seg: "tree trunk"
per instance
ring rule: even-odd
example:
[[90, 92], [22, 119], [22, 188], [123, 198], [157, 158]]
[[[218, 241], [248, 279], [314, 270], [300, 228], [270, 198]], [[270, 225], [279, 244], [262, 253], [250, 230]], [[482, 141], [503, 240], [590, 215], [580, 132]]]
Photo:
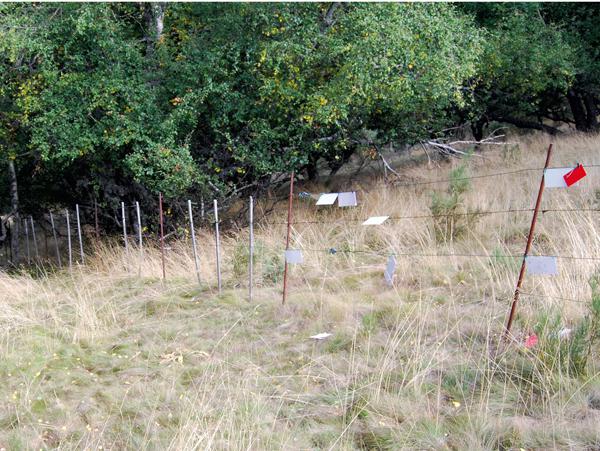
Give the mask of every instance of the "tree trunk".
[[567, 97], [571, 110], [576, 127], [577, 130], [582, 131], [587, 131], [587, 119], [585, 111], [579, 95], [571, 88], [567, 93]]
[[307, 176], [308, 180], [315, 182], [317, 181], [318, 176], [317, 161], [312, 159], [310, 159], [306, 166]]
[[471, 128], [474, 140], [479, 142], [483, 139], [483, 135], [485, 124], [486, 126], [486, 121], [483, 119], [478, 119], [478, 120], [471, 123]]
[[144, 19], [146, 29], [144, 39], [146, 43], [146, 55], [149, 56], [153, 55], [155, 45], [159, 40], [162, 34], [164, 25], [164, 17], [166, 9], [166, 3], [142, 3], [143, 13], [143, 21]]
[[586, 113], [586, 124], [589, 130], [592, 130], [598, 128], [598, 118], [597, 120], [598, 113], [594, 96], [591, 94], [587, 93], [583, 96]]
[[19, 263], [19, 228], [20, 224], [18, 191], [17, 178], [14, 159], [8, 159], [9, 190], [11, 203], [12, 228], [11, 226], [11, 243], [12, 263], [16, 265]]

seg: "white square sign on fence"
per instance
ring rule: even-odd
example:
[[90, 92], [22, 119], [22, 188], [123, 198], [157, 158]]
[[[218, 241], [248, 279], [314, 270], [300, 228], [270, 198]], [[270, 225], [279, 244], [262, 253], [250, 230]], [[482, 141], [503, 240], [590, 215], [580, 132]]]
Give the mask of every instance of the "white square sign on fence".
[[386, 269], [384, 272], [384, 276], [386, 283], [390, 286], [394, 285], [393, 284], [393, 279], [396, 267], [396, 260], [394, 256], [390, 256], [388, 259]]
[[317, 206], [322, 205], [333, 205], [338, 197], [338, 193], [323, 193], [325, 194], [321, 194], [316, 204]]
[[564, 179], [565, 175], [575, 168], [551, 168], [544, 171], [544, 184], [545, 188], [566, 188], [567, 185]]
[[553, 256], [526, 256], [526, 266], [527, 272], [531, 274], [546, 275], [558, 275], [557, 258]]
[[338, 195], [338, 206], [341, 207], [353, 207], [357, 206], [357, 199], [356, 192], [340, 192]]
[[389, 217], [390, 216], [376, 216], [374, 217], [370, 217], [365, 221], [361, 224], [364, 225], [380, 225], [384, 223]]
[[293, 264], [301, 264], [303, 263], [303, 259], [302, 250], [289, 249], [285, 251], [285, 259], [286, 263]]

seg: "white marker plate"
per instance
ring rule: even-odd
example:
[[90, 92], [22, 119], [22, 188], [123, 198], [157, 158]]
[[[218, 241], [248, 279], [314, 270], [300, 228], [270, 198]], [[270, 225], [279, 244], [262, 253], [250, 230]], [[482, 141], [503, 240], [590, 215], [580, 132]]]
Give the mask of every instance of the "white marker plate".
[[531, 274], [548, 275], [558, 275], [557, 261], [556, 257], [552, 256], [527, 256], [526, 259], [526, 266], [527, 272]]
[[384, 276], [386, 283], [390, 286], [394, 285], [393, 284], [393, 277], [395, 272], [396, 266], [396, 260], [394, 256], [389, 256], [387, 264], [386, 269], [384, 272]]
[[545, 188], [566, 188], [567, 185], [564, 179], [564, 175], [568, 173], [575, 168], [552, 168], [550, 169], [546, 169], [544, 173], [544, 184]]
[[333, 205], [338, 197], [338, 193], [324, 193], [326, 194], [321, 194], [316, 204], [317, 205]]
[[289, 250], [285, 250], [285, 261], [290, 264], [302, 264], [303, 262], [303, 258], [302, 251], [300, 250], [288, 249]]
[[315, 335], [309, 337], [316, 340], [322, 340], [331, 336], [333, 334], [329, 333], [320, 333], [318, 334]]
[[353, 207], [357, 206], [357, 199], [356, 192], [341, 192], [338, 196], [338, 206], [341, 207]]
[[364, 225], [380, 225], [384, 223], [389, 217], [390, 216], [376, 216], [374, 217], [370, 217], [365, 221], [361, 224]]

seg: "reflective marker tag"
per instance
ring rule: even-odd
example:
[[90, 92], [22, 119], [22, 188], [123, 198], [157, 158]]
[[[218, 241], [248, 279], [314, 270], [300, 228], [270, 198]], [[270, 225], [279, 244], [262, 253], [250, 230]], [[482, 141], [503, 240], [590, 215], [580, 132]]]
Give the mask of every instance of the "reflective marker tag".
[[356, 192], [342, 192], [338, 194], [338, 206], [341, 207], [353, 207], [357, 206], [357, 199]]
[[558, 275], [557, 261], [556, 257], [552, 256], [527, 256], [526, 259], [526, 266], [527, 272], [531, 274], [546, 275]]
[[572, 168], [552, 168], [544, 170], [544, 184], [545, 188], [562, 188], [567, 187], [564, 176], [574, 169]]
[[288, 249], [289, 250], [285, 250], [285, 261], [290, 264], [302, 264], [303, 262], [303, 258], [302, 251], [300, 250]]
[[362, 223], [362, 225], [380, 225], [384, 223], [389, 217], [390, 216], [378, 216], [374, 217], [371, 217]]
[[394, 256], [389, 256], [387, 264], [386, 269], [384, 272], [384, 276], [386, 283], [390, 286], [394, 285], [393, 284], [393, 279], [396, 267], [396, 260]]
[[338, 197], [338, 193], [324, 193], [326, 194], [321, 194], [316, 204], [317, 205], [333, 205]]

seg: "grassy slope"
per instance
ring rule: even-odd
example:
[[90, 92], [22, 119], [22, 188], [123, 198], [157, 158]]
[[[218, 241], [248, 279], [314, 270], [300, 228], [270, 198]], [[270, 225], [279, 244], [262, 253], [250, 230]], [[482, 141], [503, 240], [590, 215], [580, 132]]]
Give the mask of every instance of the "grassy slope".
[[[392, 247], [401, 253], [521, 253], [531, 213], [485, 215], [470, 225], [463, 238], [440, 245], [430, 219], [405, 220], [370, 229], [344, 220], [328, 225], [298, 224], [294, 232], [294, 247], [304, 248], [306, 264], [292, 269], [289, 303], [280, 306], [280, 252], [285, 226], [264, 224], [257, 227], [258, 248], [256, 302], [247, 303], [245, 283], [247, 230], [225, 238], [225, 292], [217, 297], [213, 285], [198, 289], [187, 243], [175, 243], [170, 250], [166, 287], [160, 281], [159, 253], [149, 249], [139, 279], [136, 256], [127, 257], [118, 247], [103, 246], [85, 268], [41, 278], [0, 276], [0, 449], [60, 449], [430, 449], [552, 448], [597, 449], [600, 445], [600, 386], [597, 349], [586, 376], [571, 377], [537, 349], [530, 353], [516, 343], [501, 358], [488, 358], [505, 320], [518, 269], [514, 261], [500, 257], [461, 258], [399, 257], [395, 287], [387, 288], [381, 279], [386, 257], [309, 251], [332, 247], [384, 251]], [[587, 281], [595, 269], [594, 262], [561, 260], [559, 277], [526, 277], [523, 297], [515, 327], [518, 340], [547, 314], [561, 314], [561, 325], [571, 326], [583, 315], [590, 292]], [[362, 184], [368, 191], [356, 209], [316, 211], [312, 205], [298, 201], [295, 217], [305, 220], [360, 219], [376, 213], [397, 216], [428, 214], [432, 190], [445, 191], [447, 184], [390, 189]], [[546, 213], [540, 221], [535, 248], [540, 253], [586, 256], [600, 256], [600, 234], [597, 212]], [[540, 172], [474, 180], [463, 204], [483, 210], [532, 207]], [[509, 153], [495, 149], [470, 162], [470, 172], [480, 174], [543, 165], [546, 138], [534, 138]], [[600, 138], [572, 136], [556, 140], [553, 166], [569, 165], [576, 161], [600, 164]], [[580, 189], [546, 191], [544, 208], [597, 207], [595, 187], [600, 187], [600, 170], [596, 167]], [[405, 171], [410, 180], [445, 179], [452, 163], [441, 167], [417, 165]], [[200, 235], [203, 280], [214, 280], [212, 237]], [[334, 335], [319, 343], [307, 337], [323, 330]], [[272, 222], [284, 219], [283, 209], [271, 217]], [[583, 300], [579, 302], [563, 301], [555, 297]]]

